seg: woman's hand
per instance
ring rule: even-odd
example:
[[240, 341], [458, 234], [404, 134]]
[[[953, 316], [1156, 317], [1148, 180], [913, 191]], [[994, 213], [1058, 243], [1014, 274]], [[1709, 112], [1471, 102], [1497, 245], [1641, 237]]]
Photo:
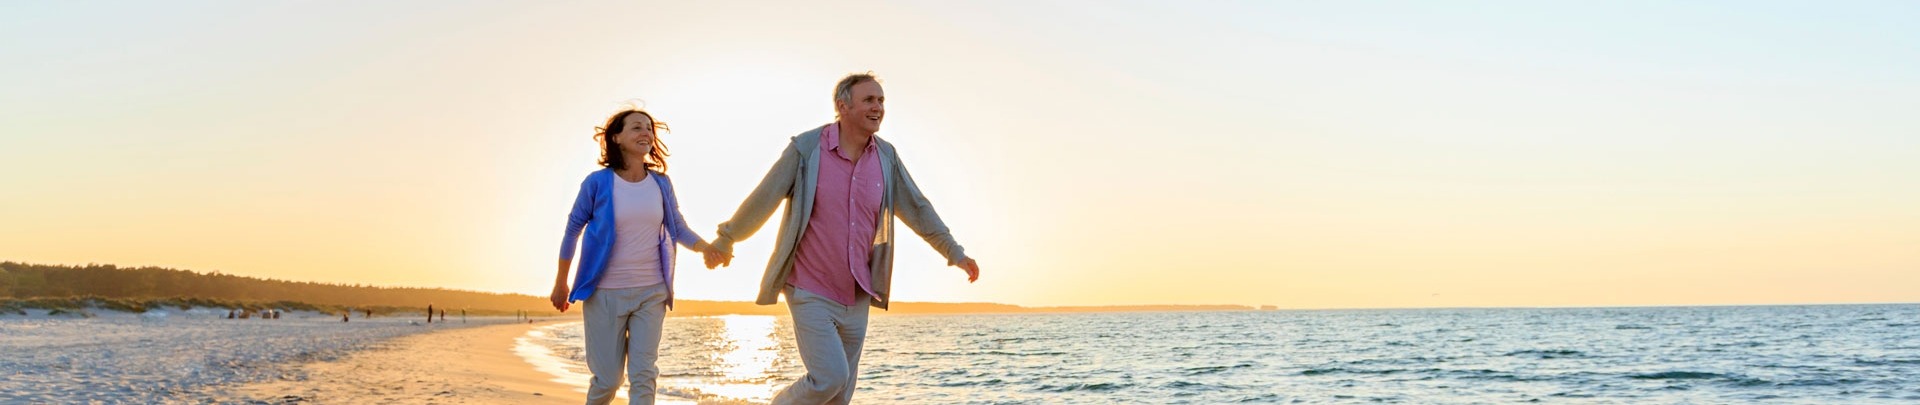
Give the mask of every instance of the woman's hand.
[[562, 312], [566, 311], [570, 305], [568, 298], [569, 294], [569, 290], [567, 286], [563, 284], [556, 284], [550, 296], [550, 300], [554, 308]]
[[711, 270], [719, 266], [723, 266], [730, 265], [730, 261], [732, 257], [730, 253], [721, 252], [717, 249], [708, 249], [703, 252], [704, 260], [707, 268]]

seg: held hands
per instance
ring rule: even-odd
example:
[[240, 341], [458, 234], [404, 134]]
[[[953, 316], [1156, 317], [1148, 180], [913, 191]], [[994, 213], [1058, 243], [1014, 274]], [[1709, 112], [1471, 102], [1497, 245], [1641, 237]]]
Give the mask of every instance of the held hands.
[[964, 270], [968, 276], [969, 283], [975, 282], [979, 276], [979, 268], [976, 261], [971, 258], [966, 258], [957, 264], [957, 266]]
[[711, 244], [705, 242], [701, 242], [693, 246], [692, 250], [702, 253], [704, 262], [707, 268], [711, 270], [719, 266], [730, 265], [730, 261], [732, 257], [731, 253], [721, 252]]
[[567, 286], [563, 284], [556, 284], [550, 296], [550, 301], [555, 309], [564, 313], [570, 305], [569, 300], [569, 290]]
[[721, 266], [729, 266], [732, 258], [732, 254], [709, 248], [703, 251], [704, 261], [707, 268], [711, 270]]

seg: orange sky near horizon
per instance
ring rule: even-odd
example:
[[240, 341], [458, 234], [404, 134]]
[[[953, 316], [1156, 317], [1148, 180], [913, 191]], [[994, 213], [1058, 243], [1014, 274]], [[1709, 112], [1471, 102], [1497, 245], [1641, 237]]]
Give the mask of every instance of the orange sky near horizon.
[[[122, 4], [116, 16], [69, 4], [0, 5], [0, 59], [31, 62], [0, 66], [0, 204], [0, 259], [33, 263], [149, 265], [291, 280], [546, 294], [565, 216], [581, 177], [596, 168], [592, 129], [623, 104], [637, 99], [675, 130], [663, 136], [685, 215], [709, 239], [794, 134], [831, 120], [830, 86], [845, 73], [873, 70], [885, 81], [889, 114], [882, 131], [984, 272], [975, 284], [908, 233], [899, 244], [894, 291], [897, 300], [1027, 305], [1233, 304], [1309, 308], [1771, 304], [1920, 301], [1920, 129], [1909, 110], [1920, 102], [1920, 54], [1920, 35], [1895, 16], [1912, 14], [1911, 5], [1517, 4], [1495, 12], [1419, 3], [1317, 4], [1098, 2], [850, 2], [815, 5], [453, 3], [432, 1], [398, 4]], [[777, 228], [771, 225], [741, 244], [733, 267], [709, 272], [683, 250], [677, 288], [684, 299], [751, 301]]]

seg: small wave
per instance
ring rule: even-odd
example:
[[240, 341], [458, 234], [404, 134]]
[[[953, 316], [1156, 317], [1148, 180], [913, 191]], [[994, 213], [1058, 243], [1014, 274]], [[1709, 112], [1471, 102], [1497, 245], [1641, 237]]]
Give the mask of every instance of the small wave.
[[1384, 375], [1411, 371], [1403, 369], [1356, 369], [1335, 367], [1329, 368], [1320, 368], [1308, 369], [1301, 372], [1301, 375], [1311, 376], [1340, 373], [1353, 374]]
[[1707, 372], [1681, 371], [1670, 371], [1666, 372], [1630, 375], [1629, 378], [1639, 379], [1662, 380], [1711, 379], [1716, 379], [1731, 378], [1731, 376], [1722, 374]]
[[1193, 367], [1181, 369], [1183, 375], [1190, 376], [1212, 374], [1236, 369], [1251, 368], [1254, 364], [1246, 363], [1229, 366], [1217, 366]]
[[1763, 380], [1756, 380], [1743, 381], [1738, 385], [1747, 386], [1795, 387], [1820, 387], [1844, 385], [1856, 384], [1864, 382], [1864, 380], [1847, 378], [1841, 378], [1839, 379], [1814, 379], [1798, 380], [1783, 382], [1775, 382]]
[[1550, 379], [1549, 377], [1534, 377], [1517, 375], [1509, 372], [1487, 369], [1445, 370], [1433, 369], [1426, 372], [1442, 374], [1441, 375], [1448, 377], [1469, 380], [1498, 381], [1509, 382], [1536, 381]]
[[658, 387], [655, 392], [659, 395], [684, 399], [699, 399], [705, 394], [699, 389], [671, 387]]
[[1162, 386], [1168, 388], [1180, 389], [1198, 387], [1207, 387], [1207, 384], [1184, 381], [1173, 381]]
[[1907, 365], [1920, 365], [1920, 359], [1882, 359], [1876, 360], [1860, 359], [1856, 359], [1855, 363], [1859, 365], [1876, 366]]
[[1268, 341], [1217, 341], [1203, 344], [1195, 347], [1220, 347], [1241, 348], [1264, 347], [1276, 347], [1279, 345]]
[[1585, 353], [1574, 350], [1557, 349], [1559, 350], [1523, 350], [1507, 353], [1506, 356], [1515, 357], [1524, 357], [1544, 359], [1567, 358], [1573, 358], [1586, 357]]
[[1004, 385], [1006, 381], [996, 378], [973, 381], [948, 381], [939, 383], [933, 385], [940, 387], [976, 387], [999, 386]]
[[1285, 402], [1285, 397], [1283, 397], [1278, 394], [1268, 393], [1259, 395], [1244, 397], [1234, 402], [1243, 403], [1280, 403]]
[[686, 370], [681, 372], [664, 372], [658, 375], [658, 377], [665, 378], [679, 378], [702, 377], [726, 377], [725, 372], [701, 370]]
[[1514, 382], [1547, 380], [1552, 377], [1525, 376], [1517, 375], [1509, 372], [1489, 369], [1448, 369], [1430, 368], [1417, 370], [1409, 369], [1365, 369], [1338, 367], [1308, 369], [1301, 371], [1302, 375], [1311, 376], [1335, 374], [1385, 375], [1407, 373], [1416, 373], [1424, 375], [1423, 380], [1438, 379], [1449, 379]]
[[1617, 330], [1651, 330], [1652, 328], [1647, 326], [1639, 325], [1630, 325], [1618, 325], [1614, 328]]
[[1075, 384], [1058, 386], [1050, 385], [1044, 385], [1038, 388], [1040, 391], [1061, 393], [1086, 391], [1095, 392], [1107, 392], [1127, 388], [1132, 386], [1132, 384], [1124, 383], [1096, 383], [1094, 384]]
[[1213, 384], [1185, 381], [1173, 381], [1163, 385], [1162, 388], [1181, 390], [1213, 391], [1222, 390], [1236, 390], [1243, 387], [1221, 384]]
[[994, 350], [990, 351], [969, 352], [967, 351], [935, 351], [913, 352], [904, 352], [901, 354], [912, 355], [937, 356], [967, 356], [986, 355], [1009, 356], [1023, 357], [1030, 356], [1059, 356], [1069, 354], [1065, 352], [1053, 351], [1015, 352]]
[[1313, 376], [1343, 372], [1346, 369], [1336, 368], [1316, 368], [1314, 369], [1308, 369], [1301, 372], [1300, 375]]
[[[1737, 375], [1707, 372], [1687, 371], [1669, 371], [1656, 373], [1630, 375], [1629, 378], [1646, 380], [1683, 381], [1714, 381], [1730, 383], [1736, 386], [1746, 387], [1775, 386], [1783, 385], [1771, 381]], [[1684, 386], [1669, 386], [1668, 389], [1685, 388]]]

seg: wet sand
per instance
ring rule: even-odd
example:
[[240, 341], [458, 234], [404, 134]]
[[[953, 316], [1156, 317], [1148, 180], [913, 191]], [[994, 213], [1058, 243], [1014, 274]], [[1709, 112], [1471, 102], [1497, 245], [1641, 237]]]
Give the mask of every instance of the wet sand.
[[221, 402], [358, 404], [362, 403], [465, 404], [575, 404], [583, 402], [584, 395], [571, 386], [552, 381], [554, 377], [540, 372], [512, 351], [515, 340], [541, 324], [506, 324], [439, 331], [396, 338], [377, 347], [355, 352], [337, 360], [312, 362], [298, 367], [307, 377], [302, 380], [282, 380], [248, 384], [232, 388]]

